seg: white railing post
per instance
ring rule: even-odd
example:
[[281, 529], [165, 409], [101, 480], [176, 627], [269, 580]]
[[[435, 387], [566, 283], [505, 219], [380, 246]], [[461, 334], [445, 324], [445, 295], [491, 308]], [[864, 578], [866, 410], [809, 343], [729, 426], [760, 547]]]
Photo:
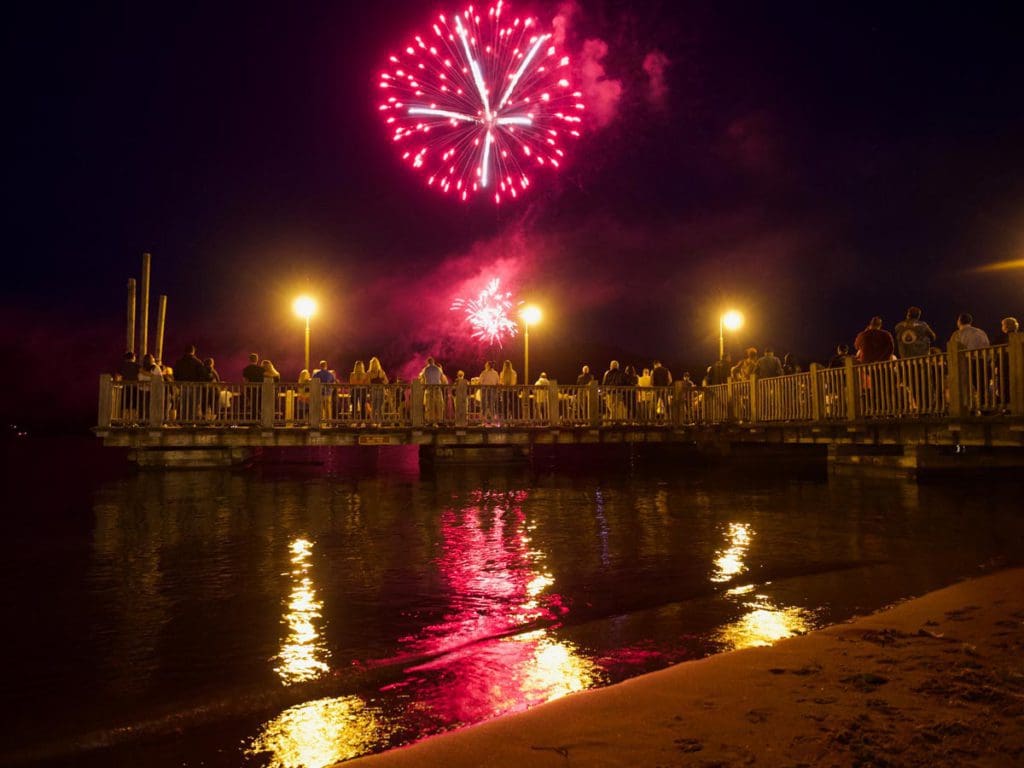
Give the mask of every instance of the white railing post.
[[[680, 427], [687, 425], [689, 422], [688, 416], [689, 404], [684, 402], [685, 395], [683, 382], [680, 380], [672, 382], [672, 402], [671, 411], [666, 414], [666, 420], [670, 423]], [[658, 398], [656, 397], [652, 407], [657, 410]], [[664, 406], [668, 409], [668, 403]]]
[[858, 379], [858, 374], [855, 369], [854, 359], [851, 355], [844, 358], [845, 386], [845, 390], [844, 395], [846, 399], [847, 421], [856, 421], [860, 413], [860, 383]]
[[757, 423], [760, 415], [760, 410], [758, 400], [759, 395], [758, 388], [758, 380], [756, 374], [751, 374], [749, 381], [749, 421], [752, 423]]
[[101, 428], [109, 428], [111, 421], [112, 409], [113, 405], [112, 400], [112, 376], [108, 374], [102, 374], [99, 378], [98, 425]]
[[957, 419], [964, 417], [964, 394], [965, 372], [962, 358], [960, 353], [963, 347], [958, 341], [951, 341], [947, 346], [947, 364], [948, 378], [947, 382], [949, 394], [949, 414], [951, 418]]
[[809, 394], [811, 405], [811, 415], [813, 421], [818, 422], [823, 421], [823, 403], [819, 373], [820, 367], [818, 363], [811, 363], [810, 368], [810, 379]]
[[455, 425], [458, 427], [463, 427], [467, 425], [468, 403], [468, 385], [466, 379], [461, 379], [456, 383], [455, 392]]
[[1007, 362], [1008, 366], [1007, 379], [1011, 414], [1019, 417], [1024, 416], [1024, 332], [1009, 333]]
[[162, 377], [157, 377], [150, 380], [150, 391], [148, 421], [149, 428], [159, 428], [163, 426], [166, 412], [166, 387]]
[[319, 430], [323, 413], [323, 392], [324, 386], [319, 380], [313, 379], [309, 385], [308, 413], [307, 414], [308, 426], [310, 430]]
[[602, 422], [602, 412], [598, 382], [594, 380], [589, 383], [586, 394], [588, 400], [589, 414], [589, 419], [591, 427], [599, 427]]
[[262, 383], [261, 392], [261, 426], [265, 428], [272, 429], [274, 424], [276, 401], [276, 386], [273, 380], [268, 381], [266, 380]]
[[424, 424], [424, 383], [415, 380], [411, 382], [411, 400], [410, 405], [411, 425], [415, 428], [421, 428]]

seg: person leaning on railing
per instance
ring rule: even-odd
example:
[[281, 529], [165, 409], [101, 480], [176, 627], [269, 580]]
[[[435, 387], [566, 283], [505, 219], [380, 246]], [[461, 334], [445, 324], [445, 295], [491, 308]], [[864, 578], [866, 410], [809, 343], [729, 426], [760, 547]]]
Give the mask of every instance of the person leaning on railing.
[[867, 327], [857, 335], [854, 346], [857, 351], [857, 359], [862, 363], [884, 362], [890, 360], [895, 350], [894, 340], [891, 334], [882, 328], [883, 322], [881, 316], [873, 316]]
[[921, 320], [922, 311], [919, 307], [913, 306], [907, 309], [906, 318], [895, 326], [894, 330], [900, 359], [926, 355], [937, 336], [927, 323]]
[[444, 382], [444, 376], [442, 368], [436, 363], [433, 357], [427, 357], [426, 364], [419, 376], [420, 381], [425, 385], [424, 400], [425, 411], [424, 415], [425, 421], [436, 427], [442, 419], [444, 404], [443, 394], [440, 387]]
[[990, 340], [985, 331], [973, 326], [973, 318], [970, 313], [964, 312], [959, 315], [956, 322], [957, 330], [953, 332], [949, 340], [950, 343], [957, 342], [967, 350], [975, 350], [990, 346]]
[[326, 360], [321, 360], [318, 367], [311, 375], [311, 379], [321, 384], [321, 419], [329, 419], [334, 412], [333, 405], [334, 384], [336, 383], [337, 378], [332, 370], [331, 371]]
[[370, 387], [371, 397], [370, 408], [373, 425], [378, 425], [382, 422], [385, 402], [385, 387], [388, 383], [388, 378], [382, 367], [379, 359], [375, 356], [370, 359], [367, 369], [367, 376]]
[[653, 415], [662, 419], [667, 418], [669, 411], [669, 407], [668, 396], [666, 395], [667, 389], [671, 385], [673, 380], [670, 372], [667, 368], [663, 366], [660, 360], [654, 360], [650, 374], [651, 380], [651, 386], [655, 388], [656, 392], [653, 407]]

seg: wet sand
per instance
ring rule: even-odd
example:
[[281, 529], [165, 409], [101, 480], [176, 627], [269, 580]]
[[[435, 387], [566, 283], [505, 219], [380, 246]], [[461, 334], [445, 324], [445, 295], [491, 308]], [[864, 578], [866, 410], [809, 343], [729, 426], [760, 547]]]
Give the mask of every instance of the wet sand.
[[863, 618], [761, 648], [741, 650], [685, 663], [602, 689], [576, 694], [529, 710], [346, 764], [370, 768], [401, 766], [609, 767], [613, 766], [1024, 766], [1024, 569], [1012, 569], [967, 581]]

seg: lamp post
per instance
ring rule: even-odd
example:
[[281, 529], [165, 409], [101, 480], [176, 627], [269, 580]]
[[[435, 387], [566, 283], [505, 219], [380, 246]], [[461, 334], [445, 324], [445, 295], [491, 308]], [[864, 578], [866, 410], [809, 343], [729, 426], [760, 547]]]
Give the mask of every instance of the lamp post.
[[535, 324], [539, 322], [541, 318], [541, 311], [536, 305], [528, 305], [521, 310], [520, 315], [524, 325], [524, 384], [532, 384], [529, 374], [529, 328], [531, 324]]
[[316, 310], [316, 304], [315, 300], [306, 295], [296, 298], [293, 304], [293, 309], [297, 316], [305, 318], [304, 368], [308, 371], [310, 366], [310, 319]]
[[719, 360], [724, 359], [724, 330], [734, 331], [743, 325], [743, 316], [738, 310], [730, 310], [720, 315], [719, 332]]

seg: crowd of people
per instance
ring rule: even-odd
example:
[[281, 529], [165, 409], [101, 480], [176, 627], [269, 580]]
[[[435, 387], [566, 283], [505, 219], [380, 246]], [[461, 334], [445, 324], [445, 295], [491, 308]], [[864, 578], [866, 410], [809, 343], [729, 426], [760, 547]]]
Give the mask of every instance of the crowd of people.
[[[826, 367], [843, 367], [851, 356], [856, 363], [872, 363], [941, 353], [936, 332], [922, 318], [922, 309], [911, 306], [892, 332], [885, 329], [882, 318], [876, 315], [855, 338], [852, 345], [838, 344]], [[415, 379], [426, 386], [423, 403], [426, 423], [438, 423], [451, 405], [435, 386], [464, 382], [474, 386], [473, 403], [486, 423], [507, 410], [501, 402], [501, 389], [519, 384], [519, 376], [509, 359], [498, 366], [497, 361], [485, 360], [479, 374], [468, 378], [462, 369], [450, 378], [439, 361], [429, 356]], [[323, 359], [314, 370], [302, 369], [297, 378], [300, 393], [307, 393], [315, 381], [322, 385], [348, 384], [347, 407], [352, 418], [359, 422], [376, 423], [389, 404], [395, 408], [394, 394], [388, 394], [383, 384], [400, 383], [400, 378], [390, 379], [377, 356], [365, 363], [358, 359], [349, 374], [339, 373]], [[669, 402], [665, 389], [674, 383], [673, 375], [658, 359], [641, 369], [612, 360], [599, 378], [584, 363], [574, 383], [581, 387], [595, 382], [602, 388], [603, 407], [612, 418], [624, 413], [625, 398], [615, 391], [623, 387], [652, 388], [651, 393], [635, 395], [639, 409], [653, 415], [667, 414]], [[166, 366], [147, 353], [139, 363], [132, 352], [125, 353], [114, 378], [123, 381], [148, 381], [218, 383], [223, 381], [213, 358], [200, 359], [194, 344], [171, 366]], [[700, 385], [707, 386], [797, 374], [803, 369], [791, 352], [779, 357], [770, 345], [761, 350], [750, 346], [735, 364], [727, 352], [707, 368]], [[974, 326], [971, 314], [961, 313], [956, 320], [956, 329], [949, 339], [972, 351], [991, 345], [987, 332]], [[248, 383], [281, 382], [282, 376], [271, 361], [253, 352], [241, 372], [241, 380]], [[544, 370], [533, 383], [532, 408], [544, 419], [548, 406], [547, 386], [552, 382]], [[1020, 330], [1019, 322], [1013, 317], [1005, 317], [999, 329], [1005, 337]], [[686, 393], [699, 387], [687, 370], [678, 381]]]
[[[872, 317], [865, 328], [857, 334], [852, 345], [841, 343], [836, 346], [835, 353], [825, 364], [829, 368], [843, 367], [848, 357], [857, 363], [873, 363], [942, 353], [937, 334], [922, 318], [922, 310], [917, 306], [908, 308], [904, 319], [896, 324], [892, 332], [885, 329], [883, 319], [879, 316]], [[734, 365], [728, 352], [708, 367], [702, 383], [706, 386], [747, 380], [754, 376], [759, 379], [798, 373], [803, 369], [792, 354], [786, 354], [780, 362], [770, 347], [765, 347], [761, 355], [754, 346], [745, 350], [743, 358]], [[956, 329], [948, 339], [949, 343], [958, 343], [968, 351], [990, 346], [991, 342], [987, 332], [973, 325], [972, 314], [964, 312], [956, 317]], [[1001, 322], [1000, 329], [1004, 341], [1013, 333], [1019, 332], [1021, 326], [1015, 317], [1006, 317]]]

